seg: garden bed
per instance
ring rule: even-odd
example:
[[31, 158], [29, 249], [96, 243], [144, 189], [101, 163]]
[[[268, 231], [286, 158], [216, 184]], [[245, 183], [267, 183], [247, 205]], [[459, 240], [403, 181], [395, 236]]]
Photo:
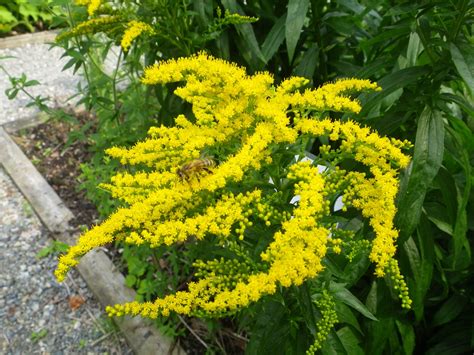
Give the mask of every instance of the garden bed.
[[80, 164], [87, 162], [91, 155], [88, 151], [89, 145], [87, 141], [79, 140], [69, 142], [68, 137], [71, 132], [78, 129], [89, 120], [93, 118], [83, 112], [77, 115], [78, 123], [74, 124], [56, 120], [50, 120], [33, 127], [22, 129], [14, 133], [12, 137], [64, 202], [73, 213], [74, 217], [70, 222], [73, 227], [84, 226], [88, 227], [98, 222], [98, 213], [94, 205], [88, 201], [83, 190], [79, 189], [81, 172]]
[[[99, 215], [94, 205], [85, 197], [85, 191], [80, 189], [81, 177], [80, 165], [86, 163], [91, 156], [89, 152], [89, 143], [84, 140], [69, 141], [69, 135], [94, 117], [83, 110], [74, 114], [77, 123], [68, 122], [52, 119], [45, 121], [38, 118], [36, 126], [33, 121], [10, 129], [12, 138], [47, 181], [72, 213], [73, 216], [69, 223], [74, 230], [90, 226], [99, 222]], [[185, 349], [187, 354], [205, 354], [207, 344], [203, 339], [209, 338], [209, 330], [206, 324], [198, 319], [180, 318], [184, 332], [177, 341]], [[223, 320], [221, 329], [214, 335], [219, 348], [227, 354], [240, 354], [244, 352], [247, 339], [235, 331], [232, 322]], [[110, 244], [104, 251], [118, 270], [124, 270], [123, 261], [119, 252], [114, 246]], [[69, 110], [69, 115], [74, 112]]]

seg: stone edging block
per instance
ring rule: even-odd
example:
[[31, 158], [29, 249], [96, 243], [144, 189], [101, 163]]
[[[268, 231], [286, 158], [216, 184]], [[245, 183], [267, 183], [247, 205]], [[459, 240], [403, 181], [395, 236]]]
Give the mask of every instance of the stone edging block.
[[[0, 126], [0, 162], [24, 195], [29, 201], [40, 219], [53, 234], [55, 238], [71, 245], [75, 240], [68, 223], [73, 216], [72, 212], [68, 208], [7, 133], [4, 128]], [[108, 305], [127, 302], [135, 300], [135, 292], [124, 285], [124, 276], [116, 270], [108, 256], [100, 248], [90, 252], [83, 257], [78, 266], [79, 271], [91, 290], [103, 305]], [[147, 324], [145, 320], [141, 318], [126, 317], [115, 320], [135, 353], [139, 355], [158, 354], [186, 354], [178, 345], [173, 347], [172, 340], [163, 335], [155, 328]]]
[[49, 31], [44, 31], [11, 36], [3, 38], [0, 38], [0, 49], [13, 48], [19, 47], [23, 46], [27, 44], [39, 44], [51, 42], [54, 42], [55, 38], [59, 31], [55, 30]]

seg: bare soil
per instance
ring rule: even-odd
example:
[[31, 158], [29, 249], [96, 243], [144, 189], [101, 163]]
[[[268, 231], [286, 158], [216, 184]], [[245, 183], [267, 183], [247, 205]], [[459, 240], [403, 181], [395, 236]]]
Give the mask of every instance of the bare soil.
[[94, 117], [85, 113], [77, 114], [78, 124], [72, 124], [66, 121], [50, 120], [35, 127], [21, 130], [12, 136], [16, 142], [65, 203], [68, 208], [72, 211], [75, 217], [71, 222], [72, 227], [90, 226], [98, 221], [98, 213], [95, 207], [87, 198], [84, 191], [80, 189], [81, 175], [80, 164], [89, 160], [91, 156], [89, 149], [90, 145], [88, 141], [80, 140], [73, 142], [68, 141], [69, 134], [80, 129], [80, 127]]

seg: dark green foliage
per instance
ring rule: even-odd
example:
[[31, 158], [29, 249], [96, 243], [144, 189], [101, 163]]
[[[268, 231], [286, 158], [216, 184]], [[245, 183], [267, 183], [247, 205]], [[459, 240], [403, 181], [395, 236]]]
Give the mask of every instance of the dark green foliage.
[[[265, 70], [275, 73], [276, 82], [291, 75], [306, 76], [316, 86], [339, 77], [352, 76], [376, 80], [384, 91], [359, 96], [364, 110], [356, 117], [340, 117], [360, 121], [384, 134], [414, 142], [413, 161], [402, 178], [399, 195], [397, 223], [400, 233], [397, 258], [401, 261], [401, 269], [406, 278], [413, 304], [412, 311], [402, 311], [391, 278], [375, 279], [368, 260], [368, 250], [361, 248], [351, 261], [339, 256], [328, 256], [324, 273], [299, 288], [284, 290], [285, 297], [268, 297], [236, 315], [242, 328], [250, 333], [249, 354], [287, 353], [300, 354], [313, 342], [316, 324], [321, 317], [315, 303], [324, 288], [335, 300], [339, 322], [329, 336], [321, 352], [327, 354], [377, 354], [394, 353], [463, 354], [474, 349], [474, 265], [472, 261], [474, 230], [474, 193], [472, 189], [474, 153], [474, 74], [473, 1], [359, 1], [355, 0], [317, 1], [242, 1], [232, 0], [210, 1], [147, 1], [128, 1], [138, 6], [138, 10], [128, 12], [148, 23], [158, 20], [160, 32], [150, 41], [138, 39], [126, 56], [122, 53], [112, 74], [105, 72], [102, 63], [119, 36], [74, 38], [63, 44], [70, 59], [66, 67], [83, 68], [88, 84], [82, 88], [82, 102], [97, 115], [97, 134], [92, 137], [95, 154], [94, 160], [83, 168], [86, 189], [105, 217], [116, 207], [104, 191], [94, 189], [98, 183], [107, 181], [117, 166], [117, 162], [104, 161], [103, 150], [113, 145], [129, 145], [144, 137], [151, 125], [173, 125], [172, 119], [179, 113], [189, 114], [189, 107], [171, 94], [173, 87], [145, 87], [138, 82], [144, 66], [159, 60], [192, 54], [201, 50], [246, 66], [250, 72]], [[180, 286], [191, 269], [189, 263], [182, 270], [177, 266], [206, 252], [206, 245], [169, 251], [125, 250], [124, 255], [128, 271], [127, 284], [137, 288], [140, 299], [152, 299]], [[225, 23], [222, 10], [259, 18], [258, 22], [235, 24]], [[357, 235], [370, 231], [359, 220], [337, 217], [342, 229], [351, 229]], [[69, 19], [73, 24], [85, 18], [85, 10], [74, 8]], [[167, 262], [163, 270], [161, 258]]]
[[53, 0], [0, 0], [0, 34], [8, 33], [13, 30], [20, 30], [32, 32], [38, 27], [42, 29], [52, 24], [56, 14], [60, 9], [56, 6], [52, 6]]

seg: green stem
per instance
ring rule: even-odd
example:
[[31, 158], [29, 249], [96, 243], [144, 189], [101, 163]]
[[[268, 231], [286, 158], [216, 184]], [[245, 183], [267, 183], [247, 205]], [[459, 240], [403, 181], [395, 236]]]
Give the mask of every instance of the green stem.
[[15, 78], [1, 65], [0, 66], [0, 70], [2, 70], [7, 76], [15, 89], [17, 89], [25, 94], [28, 98], [32, 100], [39, 110], [48, 114], [49, 115], [53, 116], [54, 114], [54, 110], [50, 109], [47, 105], [44, 104], [30, 93], [28, 90], [26, 90], [24, 85], [14, 81]]
[[321, 23], [320, 22], [320, 14], [318, 6], [318, 0], [311, 0], [311, 10], [313, 22], [313, 26], [315, 30], [316, 41], [318, 45], [319, 49], [318, 53], [319, 57], [319, 71], [322, 76], [322, 82], [326, 82], [328, 78], [326, 52], [325, 54], [320, 27]]
[[113, 76], [112, 81], [113, 96], [115, 115], [118, 120], [119, 112], [118, 101], [117, 90], [117, 86], [116, 88], [117, 81], [116, 81], [123, 53], [121, 48], [119, 54], [117, 61], [116, 67], [115, 67]]
[[[76, 27], [74, 19], [71, 12], [71, 8], [69, 3], [66, 4], [66, 5], [68, 16], [69, 21], [71, 25], [71, 29], [72, 28]], [[92, 88], [89, 74], [86, 63], [84, 63], [83, 68], [84, 70], [84, 74], [89, 88]], [[72, 38], [79, 49], [82, 49], [81, 45], [76, 36]]]
[[311, 326], [314, 327], [315, 331], [317, 331], [317, 321], [314, 312], [313, 304], [310, 291], [307, 282], [306, 282], [301, 285], [301, 286], [304, 299], [304, 303], [299, 303], [302, 304], [306, 303], [307, 304], [310, 311], [310, 318], [312, 323]]
[[456, 39], [458, 35], [466, 13], [467, 12], [467, 8], [469, 1], [465, 0], [460, 3], [462, 3], [459, 9], [459, 15], [455, 24], [454, 28], [452, 32], [451, 40], [453, 43]]

